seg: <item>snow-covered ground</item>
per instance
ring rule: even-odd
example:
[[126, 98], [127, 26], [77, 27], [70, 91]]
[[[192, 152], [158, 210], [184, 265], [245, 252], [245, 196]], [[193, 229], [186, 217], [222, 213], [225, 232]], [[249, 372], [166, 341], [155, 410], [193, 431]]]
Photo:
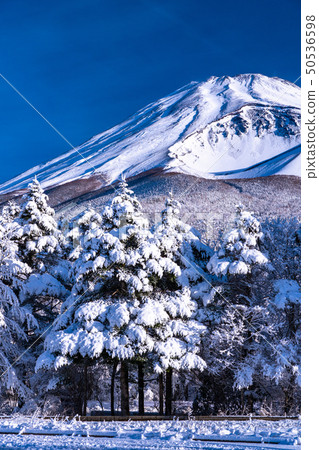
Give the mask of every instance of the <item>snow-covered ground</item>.
[[273, 422], [261, 420], [235, 421], [201, 421], [189, 420], [129, 422], [82, 422], [75, 420], [62, 420], [18, 417], [0, 419], [0, 448], [57, 449], [69, 448], [74, 449], [112, 449], [117, 450], [132, 449], [201, 449], [242, 450], [273, 449], [284, 450], [289, 449], [300, 450], [300, 420], [284, 420]]

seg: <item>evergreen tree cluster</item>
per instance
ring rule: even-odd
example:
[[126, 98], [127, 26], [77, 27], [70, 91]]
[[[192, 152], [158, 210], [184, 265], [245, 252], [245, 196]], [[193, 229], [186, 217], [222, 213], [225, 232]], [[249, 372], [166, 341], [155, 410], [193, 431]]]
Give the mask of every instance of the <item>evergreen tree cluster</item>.
[[110, 402], [110, 413], [114, 415], [119, 406], [123, 415], [129, 415], [136, 398], [139, 414], [145, 414], [145, 401], [152, 400], [159, 414], [171, 415], [179, 411], [176, 405], [192, 401], [191, 414], [246, 413], [290, 413], [299, 411], [300, 343], [300, 223], [277, 220], [266, 223], [266, 233], [262, 232], [260, 221], [240, 205], [236, 206], [236, 217], [216, 249], [202, 241], [197, 231], [180, 219], [178, 202], [171, 193], [167, 199], [160, 224], [150, 226], [135, 195], [123, 178], [112, 201], [100, 214], [91, 207], [73, 223], [67, 233], [62, 232], [40, 183], [34, 178], [20, 206], [10, 202], [3, 208], [0, 219], [0, 388], [2, 410], [28, 411], [35, 408], [46, 413], [87, 414], [89, 401]]

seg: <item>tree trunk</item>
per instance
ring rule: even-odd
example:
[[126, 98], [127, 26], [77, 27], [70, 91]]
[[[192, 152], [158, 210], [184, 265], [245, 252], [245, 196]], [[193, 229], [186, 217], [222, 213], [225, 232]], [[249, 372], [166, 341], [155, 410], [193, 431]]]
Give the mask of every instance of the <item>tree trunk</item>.
[[287, 416], [290, 413], [293, 406], [294, 396], [294, 390], [295, 392], [294, 385], [294, 376], [292, 375], [290, 375], [289, 380], [289, 384], [283, 389], [284, 395], [284, 412]]
[[139, 415], [144, 415], [144, 369], [143, 364], [144, 363], [140, 362], [138, 364], [138, 385], [139, 411]]
[[158, 378], [159, 386], [159, 415], [161, 415], [161, 417], [164, 413], [164, 386], [163, 373], [160, 373]]
[[240, 393], [241, 410], [241, 412], [242, 416], [244, 413], [244, 390], [245, 389], [241, 388]]
[[129, 416], [130, 413], [129, 408], [129, 393], [128, 372], [128, 366], [126, 361], [122, 361], [121, 364], [120, 374], [121, 394], [121, 412], [122, 416]]
[[189, 399], [189, 393], [188, 384], [185, 379], [184, 397], [185, 401], [188, 401]]
[[86, 362], [84, 365], [84, 391], [83, 402], [82, 415], [85, 416], [87, 415], [87, 410], [88, 392], [88, 368]]
[[111, 377], [111, 415], [114, 416], [115, 416], [115, 380], [118, 363], [116, 360], [113, 364], [112, 372]]
[[172, 388], [172, 370], [170, 367], [166, 372], [166, 398], [165, 411], [165, 415], [170, 416], [172, 415], [172, 395], [173, 397]]

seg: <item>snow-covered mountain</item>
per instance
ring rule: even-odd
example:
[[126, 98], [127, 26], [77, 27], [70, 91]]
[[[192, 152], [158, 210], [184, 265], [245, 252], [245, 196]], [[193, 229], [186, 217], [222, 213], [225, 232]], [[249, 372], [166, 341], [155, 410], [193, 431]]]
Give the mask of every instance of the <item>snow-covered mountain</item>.
[[44, 164], [39, 165], [0, 185], [0, 194], [23, 190], [36, 174], [44, 188], [48, 189], [77, 180], [98, 179], [98, 183], [91, 183], [92, 189], [97, 189], [116, 181], [122, 173], [128, 178], [143, 174], [161, 172], [177, 172], [208, 179], [223, 178], [250, 178], [275, 174], [300, 175], [300, 88], [293, 84], [278, 78], [271, 78], [257, 74], [246, 74], [233, 77], [213, 77], [205, 82], [193, 82], [171, 94], [147, 106], [120, 124], [92, 138], [80, 146]]

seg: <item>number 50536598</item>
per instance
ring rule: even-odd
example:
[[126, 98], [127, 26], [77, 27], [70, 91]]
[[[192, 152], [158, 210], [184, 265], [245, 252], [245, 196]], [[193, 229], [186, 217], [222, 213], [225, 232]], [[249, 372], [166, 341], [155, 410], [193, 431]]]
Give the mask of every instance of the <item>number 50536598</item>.
[[315, 74], [315, 49], [316, 51], [315, 45], [314, 45], [316, 41], [315, 38], [316, 35], [315, 30], [316, 26], [315, 25], [315, 16], [313, 15], [307, 15], [306, 18], [306, 70], [306, 74]]

